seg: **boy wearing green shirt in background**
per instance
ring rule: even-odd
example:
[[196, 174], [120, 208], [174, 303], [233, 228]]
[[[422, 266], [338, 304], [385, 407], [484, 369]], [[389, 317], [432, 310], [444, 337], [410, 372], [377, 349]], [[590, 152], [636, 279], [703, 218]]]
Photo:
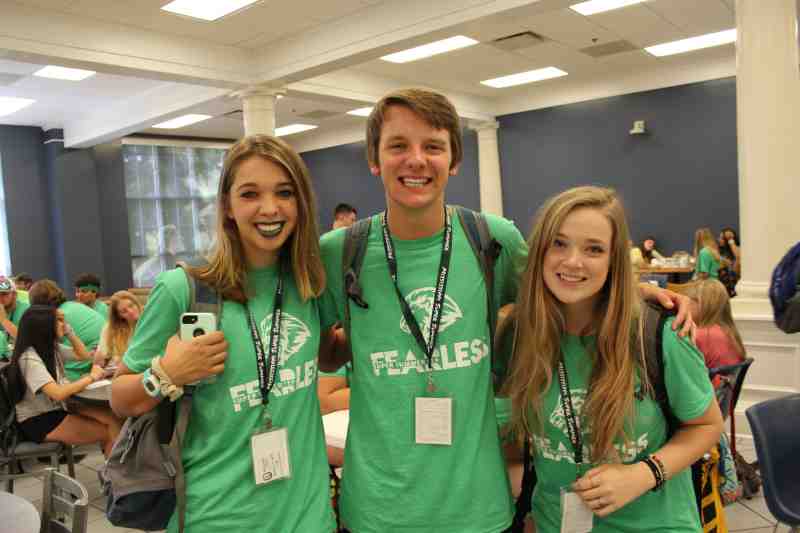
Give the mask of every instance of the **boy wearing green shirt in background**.
[[0, 276], [0, 359], [5, 359], [10, 357], [11, 353], [9, 349], [9, 344], [13, 342], [17, 335], [17, 329], [20, 319], [29, 306], [27, 302], [19, 301], [15, 285], [6, 276]]

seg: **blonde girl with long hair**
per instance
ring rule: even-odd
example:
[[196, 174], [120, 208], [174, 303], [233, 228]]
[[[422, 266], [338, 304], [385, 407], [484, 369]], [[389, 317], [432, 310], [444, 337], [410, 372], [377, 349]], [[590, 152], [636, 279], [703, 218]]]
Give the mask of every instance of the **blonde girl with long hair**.
[[[239, 140], [226, 154], [217, 197], [216, 246], [206, 264], [190, 269], [194, 278], [218, 292], [222, 301], [218, 330], [184, 341], [175, 336], [182, 316], [190, 307], [189, 280], [181, 268], [160, 274], [113, 383], [112, 407], [124, 416], [137, 416], [156, 407], [162, 401], [175, 401], [189, 384], [202, 381], [194, 387], [190, 419], [182, 450], [187, 490], [185, 530], [194, 533], [216, 533], [220, 531], [299, 531], [311, 533], [329, 533], [336, 527], [328, 492], [328, 470], [318, 396], [316, 392], [317, 355], [321, 336], [317, 298], [325, 287], [325, 276], [319, 253], [317, 213], [309, 173], [299, 155], [286, 143], [272, 136], [256, 135]], [[167, 530], [172, 533], [179, 529], [175, 512]], [[270, 458], [286, 458], [288, 466], [282, 460], [276, 468]]]
[[143, 308], [138, 299], [130, 292], [122, 290], [116, 292], [109, 298], [108, 305], [109, 312], [108, 320], [101, 333], [100, 342], [95, 353], [95, 364], [105, 367], [110, 361], [115, 367], [126, 351]]
[[575, 504], [593, 513], [593, 532], [643, 531], [698, 532], [700, 525], [688, 466], [717, 442], [723, 423], [701, 356], [690, 342], [679, 338], [668, 321], [663, 330], [664, 377], [673, 412], [682, 424], [674, 436], [667, 440], [667, 421], [657, 402], [651, 399], [643, 361], [638, 358], [640, 299], [634, 284], [627, 246], [629, 235], [622, 204], [613, 189], [578, 186], [549, 199], [539, 211], [529, 242], [530, 251], [514, 312], [516, 327], [509, 333], [511, 352], [506, 389], [513, 403], [512, 424], [517, 435], [531, 435], [533, 462], [539, 480], [532, 500], [534, 521], [540, 533], [560, 532], [563, 505]]
[[695, 279], [704, 279], [709, 278], [718, 279], [721, 260], [718, 243], [711, 231], [710, 228], [705, 227], [697, 230], [695, 236], [694, 255], [696, 259], [695, 272]]
[[728, 292], [722, 283], [717, 280], [707, 279], [692, 284], [685, 290], [685, 294], [691, 299], [692, 315], [698, 327], [695, 340], [698, 347], [704, 356], [706, 367], [711, 368], [742, 362], [746, 357], [746, 351], [739, 332], [733, 319]]

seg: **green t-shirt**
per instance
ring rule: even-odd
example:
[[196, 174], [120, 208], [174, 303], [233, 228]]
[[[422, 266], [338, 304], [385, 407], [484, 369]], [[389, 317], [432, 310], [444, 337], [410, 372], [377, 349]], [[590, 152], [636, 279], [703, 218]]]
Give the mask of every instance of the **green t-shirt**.
[[334, 372], [326, 372], [320, 371], [319, 374], [320, 377], [345, 377], [349, 385], [352, 370], [352, 366], [350, 362], [340, 367]]
[[109, 309], [108, 305], [101, 300], [97, 299], [92, 307], [104, 320], [108, 320], [109, 316]]
[[[356, 533], [448, 533], [484, 533], [505, 530], [513, 515], [506, 471], [499, 444], [489, 357], [490, 342], [487, 318], [486, 288], [480, 267], [457, 216], [453, 215], [453, 248], [442, 318], [433, 359], [434, 377], [437, 389], [453, 397], [453, 446], [416, 445], [414, 441], [414, 397], [424, 394], [428, 361], [406, 325], [387, 266], [379, 216], [374, 216], [359, 281], [369, 306], [367, 310], [351, 304], [353, 356], [349, 428], [345, 451], [345, 464], [340, 509], [345, 525]], [[394, 239], [398, 266], [399, 286], [427, 337], [444, 231], [433, 236], [415, 240]], [[515, 298], [517, 276], [528, 250], [514, 223], [499, 217], [487, 216], [492, 235], [504, 246], [496, 266], [496, 304], [501, 305]], [[341, 268], [345, 230], [338, 230], [324, 235], [321, 242], [323, 260], [326, 266], [328, 287], [321, 301], [322, 324], [326, 327], [345, 318]]]
[[709, 278], [717, 279], [719, 278], [718, 273], [720, 266], [720, 262], [714, 259], [714, 257], [711, 251], [708, 247], [703, 247], [698, 255], [695, 271], [695, 274], [703, 273], [707, 273]]
[[[559, 381], [556, 376], [543, 398], [544, 434], [534, 436], [534, 464], [538, 478], [533, 498], [533, 511], [538, 533], [557, 533], [560, 529], [560, 488], [575, 482], [577, 474], [573, 448], [569, 438], [560, 399]], [[642, 532], [701, 532], [690, 469], [686, 469], [669, 480], [659, 492], [649, 491], [605, 518], [594, 517], [593, 533]], [[703, 414], [714, 399], [714, 394], [702, 356], [691, 342], [679, 338], [672, 329], [670, 319], [663, 329], [664, 377], [672, 410], [680, 420], [690, 420]], [[646, 396], [644, 400], [635, 400], [635, 426], [630, 445], [616, 444], [625, 463], [636, 462], [660, 449], [666, 441], [667, 426], [657, 402]], [[592, 366], [587, 347], [594, 347], [595, 338], [565, 335], [561, 342], [573, 404], [577, 415], [581, 416]], [[585, 457], [589, 457], [590, 434], [585, 421], [581, 421]], [[641, 384], [637, 377], [636, 388], [640, 391]], [[591, 467], [583, 467], [582, 474]]]
[[[18, 328], [20, 320], [25, 311], [30, 307], [29, 303], [22, 301], [20, 301], [18, 296], [13, 312], [8, 315], [9, 320]], [[11, 338], [6, 330], [0, 325], [0, 360], [11, 356], [11, 352], [9, 351], [8, 346], [11, 341]]]
[[[99, 343], [102, 330], [106, 321], [91, 308], [81, 303], [73, 301], [66, 301], [59, 308], [64, 314], [65, 320], [72, 328], [75, 334], [83, 343], [88, 351], [94, 350]], [[75, 381], [90, 371], [93, 362], [91, 358], [87, 360], [69, 360], [64, 362], [66, 378], [70, 381]], [[66, 337], [63, 341], [67, 346], [72, 346]]]
[[[225, 371], [210, 383], [198, 386], [193, 397], [192, 412], [182, 453], [188, 489], [187, 500], [186, 530], [194, 533], [243, 532], [247, 531], [329, 533], [336, 527], [328, 491], [328, 470], [317, 390], [317, 353], [320, 334], [318, 308], [314, 301], [302, 302], [291, 277], [287, 276], [284, 283], [283, 312], [278, 380], [271, 391], [269, 404], [274, 426], [287, 428], [292, 478], [263, 485], [255, 485], [251, 454], [251, 435], [260, 426], [263, 409], [257, 373], [256, 355], [244, 305], [224, 300], [219, 326], [228, 343]], [[159, 276], [123, 361], [132, 372], [140, 373], [150, 366], [152, 358], [163, 353], [168, 339], [178, 331], [180, 314], [188, 311], [190, 301], [188, 281], [182, 269], [173, 269]], [[269, 339], [277, 274], [276, 267], [250, 271], [248, 281], [253, 297], [249, 305], [259, 326], [265, 349]], [[177, 532], [177, 520], [174, 515], [168, 531]]]
[[29, 292], [25, 290], [16, 289], [17, 297], [17, 301], [23, 301], [21, 302], [29, 303]]

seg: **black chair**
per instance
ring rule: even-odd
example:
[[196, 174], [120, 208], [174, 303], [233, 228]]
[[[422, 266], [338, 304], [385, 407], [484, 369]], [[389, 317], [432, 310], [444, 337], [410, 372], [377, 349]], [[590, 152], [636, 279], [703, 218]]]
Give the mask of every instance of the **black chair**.
[[720, 409], [725, 420], [730, 417], [731, 430], [730, 439], [731, 451], [735, 456], [736, 450], [735, 417], [734, 413], [741, 391], [745, 378], [750, 366], [753, 362], [753, 358], [747, 358], [739, 363], [717, 367], [709, 369], [709, 378], [713, 381], [718, 375], [721, 379], [716, 391], [717, 398]]
[[790, 526], [793, 533], [800, 532], [800, 453], [800, 430], [800, 393], [762, 402], [747, 409], [746, 413], [754, 439], [756, 451], [761, 471], [765, 498], [769, 510], [779, 522]]

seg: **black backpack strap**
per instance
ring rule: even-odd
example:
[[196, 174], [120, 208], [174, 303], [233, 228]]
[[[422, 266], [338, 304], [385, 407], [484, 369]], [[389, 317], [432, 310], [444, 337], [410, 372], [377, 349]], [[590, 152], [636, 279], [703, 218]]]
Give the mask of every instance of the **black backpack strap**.
[[532, 463], [531, 447], [530, 438], [524, 439], [523, 460], [523, 475], [521, 485], [521, 490], [516, 502], [515, 513], [511, 526], [505, 531], [508, 533], [522, 533], [524, 530], [526, 516], [532, 511], [532, 497], [538, 478]]
[[363, 299], [363, 292], [359, 280], [360, 274], [367, 248], [372, 219], [368, 217], [357, 221], [346, 229], [343, 248], [342, 263], [344, 298], [344, 326], [348, 344], [350, 343], [351, 323], [350, 300], [360, 307], [365, 309], [369, 308], [369, 304]]
[[498, 307], [495, 301], [494, 287], [495, 275], [494, 268], [503, 246], [491, 235], [486, 218], [482, 214], [460, 206], [449, 207], [455, 210], [472, 249], [480, 265], [486, 286], [487, 306], [487, 318], [490, 334], [490, 352], [492, 354], [496, 330]]
[[[668, 318], [675, 315], [675, 311], [665, 309], [657, 305], [642, 302], [641, 309], [641, 315], [643, 342], [641, 342], [638, 335], [634, 335], [635, 349], [638, 356], [637, 360], [644, 364], [646, 369], [647, 380], [651, 389], [650, 395], [658, 403], [667, 422], [667, 439], [671, 438], [680, 426], [680, 422], [669, 405], [669, 398], [664, 376], [663, 337], [663, 329]], [[643, 346], [644, 354], [640, 353]]]

